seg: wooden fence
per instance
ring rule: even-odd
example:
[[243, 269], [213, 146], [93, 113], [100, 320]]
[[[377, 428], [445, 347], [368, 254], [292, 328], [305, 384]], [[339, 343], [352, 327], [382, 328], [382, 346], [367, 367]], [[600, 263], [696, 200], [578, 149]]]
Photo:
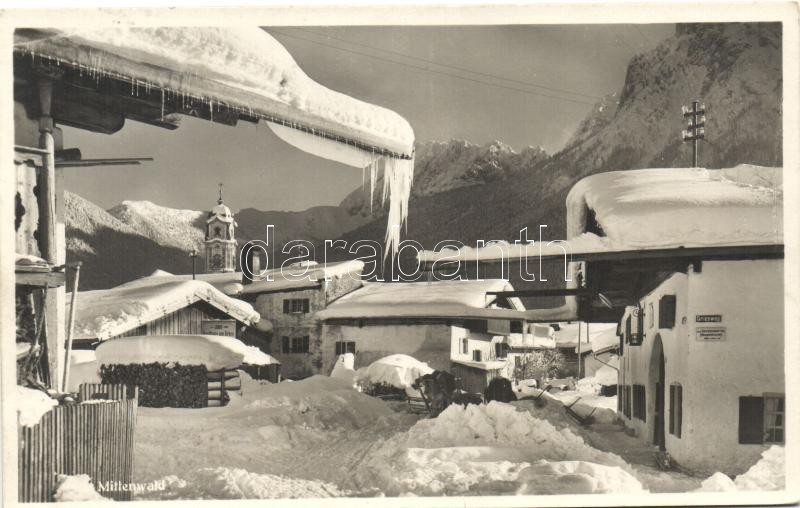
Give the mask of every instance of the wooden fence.
[[19, 427], [18, 464], [18, 498], [20, 502], [52, 502], [58, 474], [75, 475], [88, 474], [99, 493], [118, 501], [131, 500], [133, 493], [122, 488], [132, 483], [135, 428], [138, 404], [138, 390], [134, 390], [129, 399], [125, 387], [110, 387], [106, 385], [82, 385], [80, 392], [90, 403], [57, 406], [43, 416], [38, 424], [33, 426]]

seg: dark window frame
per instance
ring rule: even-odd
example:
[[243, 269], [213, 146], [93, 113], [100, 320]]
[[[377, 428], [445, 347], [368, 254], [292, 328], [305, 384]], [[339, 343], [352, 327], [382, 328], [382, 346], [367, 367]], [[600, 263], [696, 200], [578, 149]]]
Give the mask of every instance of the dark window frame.
[[646, 389], [644, 385], [638, 384], [632, 384], [632, 411], [633, 417], [645, 422], [646, 422], [647, 405], [646, 404]]
[[482, 360], [482, 351], [478, 349], [476, 349], [472, 351], [472, 358], [474, 362], [481, 362]]
[[310, 309], [310, 298], [283, 298], [283, 314], [305, 314], [309, 313]]
[[676, 320], [677, 306], [676, 295], [669, 294], [671, 295], [664, 295], [659, 299], [658, 314], [658, 327], [661, 329], [671, 329], [675, 327]]
[[307, 354], [310, 350], [310, 335], [303, 335], [305, 336], [296, 337], [282, 336], [282, 346], [281, 350], [283, 354]]
[[343, 354], [349, 353], [356, 354], [356, 341], [335, 341], [335, 353], [337, 356]]
[[669, 433], [679, 438], [682, 438], [683, 392], [683, 386], [679, 383], [674, 383], [670, 385], [670, 404], [669, 409], [670, 413], [669, 426]]

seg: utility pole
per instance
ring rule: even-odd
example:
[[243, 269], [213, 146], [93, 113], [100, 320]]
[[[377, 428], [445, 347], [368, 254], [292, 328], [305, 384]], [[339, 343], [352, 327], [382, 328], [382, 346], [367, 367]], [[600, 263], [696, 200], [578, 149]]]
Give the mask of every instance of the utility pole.
[[693, 100], [691, 107], [683, 106], [682, 109], [683, 116], [688, 119], [687, 124], [687, 129], [682, 131], [682, 138], [684, 142], [692, 141], [692, 163], [693, 167], [698, 167], [698, 140], [704, 139], [705, 127], [704, 129], [706, 119], [705, 114], [705, 105], [698, 100]]
[[198, 256], [198, 252], [196, 248], [193, 248], [189, 255], [192, 260], [192, 280], [196, 280], [196, 267], [195, 263]]

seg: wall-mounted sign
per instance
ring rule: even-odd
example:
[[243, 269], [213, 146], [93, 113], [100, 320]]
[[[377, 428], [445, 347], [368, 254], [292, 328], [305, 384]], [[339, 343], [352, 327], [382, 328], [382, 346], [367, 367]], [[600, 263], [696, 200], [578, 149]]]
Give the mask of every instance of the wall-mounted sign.
[[201, 320], [201, 333], [204, 335], [215, 335], [232, 337], [236, 337], [236, 320]]
[[696, 315], [696, 323], [718, 323], [722, 322], [722, 315]]
[[699, 341], [709, 342], [718, 341], [724, 341], [726, 337], [726, 331], [725, 327], [696, 327], [696, 340]]

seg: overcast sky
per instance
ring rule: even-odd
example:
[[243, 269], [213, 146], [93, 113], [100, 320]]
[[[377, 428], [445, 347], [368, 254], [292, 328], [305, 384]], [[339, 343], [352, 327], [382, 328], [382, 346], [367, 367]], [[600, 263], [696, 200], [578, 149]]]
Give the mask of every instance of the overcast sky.
[[[673, 25], [606, 25], [530, 26], [396, 27], [315, 27], [266, 29], [282, 43], [309, 76], [325, 86], [398, 112], [412, 124], [418, 142], [459, 138], [480, 144], [499, 139], [517, 149], [539, 144], [551, 153], [560, 149], [599, 97], [620, 90], [624, 80], [627, 63], [634, 54], [648, 50], [673, 33]], [[180, 129], [170, 131], [130, 121], [119, 133], [109, 136], [64, 127], [64, 147], [80, 147], [84, 158], [153, 156], [154, 162], [133, 166], [66, 169], [66, 187], [107, 209], [124, 200], [148, 200], [164, 206], [205, 210], [214, 204], [218, 182], [225, 182], [226, 203], [235, 210], [251, 207], [267, 210], [302, 210], [315, 205], [334, 205], [361, 183], [361, 171], [303, 153], [277, 139], [266, 126], [245, 123], [230, 127], [184, 116]]]

